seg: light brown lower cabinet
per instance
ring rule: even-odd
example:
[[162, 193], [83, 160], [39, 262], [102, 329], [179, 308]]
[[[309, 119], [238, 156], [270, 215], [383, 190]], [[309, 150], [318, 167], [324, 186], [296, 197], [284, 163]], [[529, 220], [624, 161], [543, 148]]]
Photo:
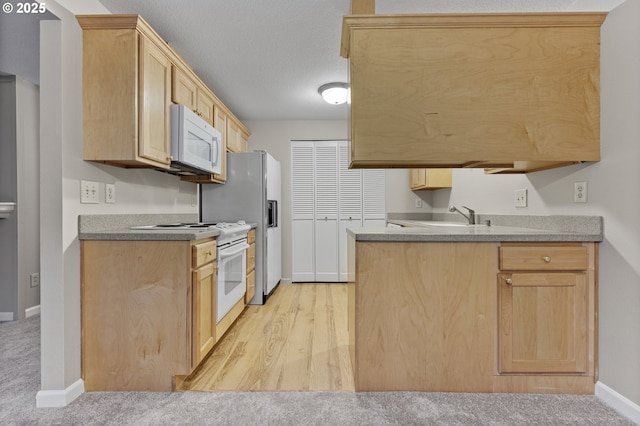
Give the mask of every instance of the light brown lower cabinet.
[[193, 336], [193, 358], [192, 365], [197, 366], [211, 350], [217, 341], [216, 330], [216, 282], [217, 264], [215, 260], [216, 252], [215, 240], [192, 246], [194, 263], [192, 272], [193, 304]]
[[216, 247], [214, 239], [194, 241], [137, 241], [87, 240], [81, 241], [81, 269], [82, 375], [86, 391], [171, 391], [180, 379], [190, 374], [215, 344], [216, 334], [215, 290], [216, 286]]
[[352, 269], [349, 297], [349, 332], [356, 391], [397, 391], [562, 393], [593, 394], [597, 377], [597, 302], [597, 243], [528, 243], [376, 242], [356, 241], [350, 236], [349, 263]]
[[[540, 378], [557, 377], [560, 383], [556, 386], [575, 388], [576, 393], [593, 393], [596, 376], [595, 361], [596, 345], [596, 245], [584, 243], [549, 243], [531, 244], [503, 243], [500, 247], [500, 271], [498, 279], [498, 369], [501, 377], [520, 377], [524, 375]], [[577, 379], [569, 386], [566, 379]], [[537, 392], [549, 384], [540, 384]]]
[[255, 242], [255, 229], [253, 229], [248, 232], [247, 241], [250, 246], [247, 251], [246, 263], [247, 279], [246, 277], [247, 290], [245, 296], [245, 303], [248, 304], [251, 300], [255, 294], [255, 249], [256, 251]]

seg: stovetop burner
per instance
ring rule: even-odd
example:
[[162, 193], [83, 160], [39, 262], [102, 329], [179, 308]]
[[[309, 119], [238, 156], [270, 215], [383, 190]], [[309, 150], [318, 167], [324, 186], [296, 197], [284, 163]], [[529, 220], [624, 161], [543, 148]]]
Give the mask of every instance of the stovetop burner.
[[133, 226], [129, 229], [136, 230], [152, 230], [156, 231], [163, 230], [209, 230], [218, 229], [222, 235], [233, 233], [240, 233], [243, 231], [248, 231], [251, 227], [242, 220], [235, 222], [207, 222], [185, 223], [174, 223], [150, 225]]

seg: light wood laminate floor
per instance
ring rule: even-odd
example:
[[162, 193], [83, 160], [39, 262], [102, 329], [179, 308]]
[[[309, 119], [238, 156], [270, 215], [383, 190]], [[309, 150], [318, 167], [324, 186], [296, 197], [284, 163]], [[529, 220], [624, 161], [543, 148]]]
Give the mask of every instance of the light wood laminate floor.
[[249, 305], [231, 328], [214, 348], [212, 353], [194, 373], [184, 381], [178, 390], [215, 391], [354, 391], [353, 374], [348, 351], [347, 310], [347, 286], [339, 283], [281, 284], [263, 306]]

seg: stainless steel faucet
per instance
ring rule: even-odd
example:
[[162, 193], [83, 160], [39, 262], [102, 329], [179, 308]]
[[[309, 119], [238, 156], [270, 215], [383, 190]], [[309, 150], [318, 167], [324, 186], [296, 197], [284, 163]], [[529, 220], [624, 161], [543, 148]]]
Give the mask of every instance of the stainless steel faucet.
[[463, 216], [468, 220], [469, 225], [473, 225], [476, 224], [476, 220], [475, 211], [465, 206], [461, 206], [466, 209], [467, 209], [469, 214], [468, 216], [464, 213], [455, 207], [455, 206], [451, 205], [449, 208], [449, 212], [457, 212]]

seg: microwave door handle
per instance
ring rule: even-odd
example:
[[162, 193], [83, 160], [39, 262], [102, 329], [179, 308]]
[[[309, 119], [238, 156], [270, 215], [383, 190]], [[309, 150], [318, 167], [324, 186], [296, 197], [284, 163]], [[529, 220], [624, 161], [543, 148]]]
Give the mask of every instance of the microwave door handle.
[[278, 202], [279, 201], [275, 200], [273, 202], [274, 207], [273, 208], [273, 227], [278, 227]]

